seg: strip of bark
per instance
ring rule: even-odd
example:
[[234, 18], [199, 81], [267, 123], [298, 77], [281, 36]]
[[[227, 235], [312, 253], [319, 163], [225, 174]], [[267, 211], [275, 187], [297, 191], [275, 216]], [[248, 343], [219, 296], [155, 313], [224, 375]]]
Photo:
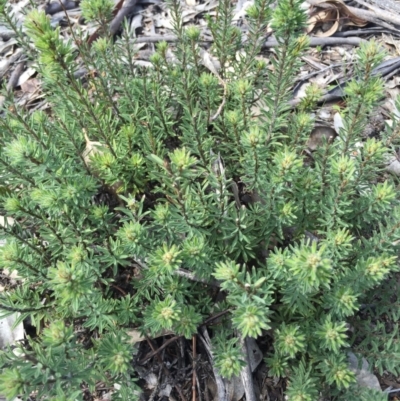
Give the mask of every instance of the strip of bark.
[[379, 18], [385, 21], [390, 22], [396, 25], [400, 25], [400, 18], [399, 14], [400, 12], [400, 8], [399, 4], [394, 2], [390, 2], [387, 0], [378, 0], [380, 1], [372, 0], [365, 1], [363, 0], [354, 0], [359, 4], [367, 8]]
[[[309, 44], [311, 47], [320, 46], [328, 46], [345, 45], [358, 46], [362, 43], [367, 42], [364, 39], [356, 37], [349, 37], [345, 38], [341, 37], [310, 37], [309, 40], [310, 40]], [[275, 47], [280, 45], [275, 38], [271, 38], [264, 43], [262, 47], [267, 48]]]
[[18, 63], [11, 75], [7, 84], [6, 90], [9, 92], [10, 92], [17, 87], [19, 79], [23, 72], [25, 67], [25, 62], [20, 62], [22, 63]]
[[[381, 26], [390, 29], [396, 29], [392, 24], [396, 25], [400, 25], [400, 19], [397, 15], [392, 15], [386, 16], [389, 14], [378, 14], [382, 16], [380, 18], [376, 12], [349, 6], [347, 6], [348, 10], [356, 16], [367, 21]], [[323, 8], [330, 8], [330, 5], [319, 4], [324, 2], [324, 0], [307, 0], [308, 3], [315, 6]], [[363, 0], [355, 0], [360, 3]], [[387, 23], [390, 22], [391, 24]]]
[[[357, 46], [366, 41], [365, 40], [357, 37], [349, 37], [345, 38], [341, 37], [330, 37], [324, 38], [314, 37], [310, 37], [310, 46], [313, 47], [317, 46], [334, 45], [346, 45]], [[173, 35], [151, 35], [153, 36], [148, 36], [136, 38], [135, 41], [137, 43], [155, 43], [161, 41], [172, 42], [172, 43], [177, 41], [177, 37]], [[269, 48], [278, 46], [279, 44], [273, 37], [264, 43], [262, 47], [265, 48]], [[201, 42], [209, 43], [212, 41], [210, 40], [205, 40]]]
[[112, 35], [114, 35], [118, 30], [123, 20], [126, 16], [132, 12], [137, 2], [137, 0], [126, 0], [125, 3], [120, 9], [117, 14], [112, 21], [109, 28], [111, 36]]
[[201, 328], [202, 335], [198, 335], [203, 344], [209, 357], [210, 361], [212, 367], [217, 388], [218, 397], [217, 395], [218, 401], [228, 401], [224, 382], [222, 378], [214, 366], [213, 354], [211, 348], [211, 341], [207, 330], [205, 326]]
[[245, 392], [246, 397], [246, 401], [256, 401], [256, 397], [254, 389], [254, 385], [250, 363], [248, 346], [247, 337], [243, 338], [242, 336], [239, 336], [239, 339], [243, 355], [244, 356], [246, 365], [242, 369], [240, 373]]
[[6, 74], [11, 65], [18, 61], [19, 58], [22, 57], [23, 53], [23, 50], [21, 49], [17, 49], [14, 54], [7, 59], [7, 61], [0, 70], [0, 80]]

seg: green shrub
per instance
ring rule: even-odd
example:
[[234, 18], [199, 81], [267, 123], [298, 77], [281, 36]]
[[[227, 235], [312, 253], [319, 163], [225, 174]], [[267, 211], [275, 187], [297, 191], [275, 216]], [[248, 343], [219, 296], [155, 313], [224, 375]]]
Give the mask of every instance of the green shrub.
[[[397, 335], [380, 328], [363, 306], [379, 295], [379, 286], [396, 270], [400, 222], [399, 190], [394, 179], [384, 174], [384, 157], [399, 140], [396, 124], [378, 139], [362, 137], [369, 115], [383, 94], [383, 81], [371, 71], [384, 57], [374, 41], [360, 47], [352, 83], [346, 87], [347, 105], [341, 113], [344, 125], [336, 139], [325, 141], [313, 154], [306, 146], [314, 123], [315, 94], [311, 90], [295, 111], [289, 106], [292, 87], [309, 40], [303, 34], [306, 17], [299, 0], [281, 0], [273, 11], [270, 0], [258, 0], [247, 10], [248, 36], [232, 25], [230, 0], [221, 0], [215, 17], [207, 20], [214, 42], [208, 51], [201, 50], [199, 28], [183, 26], [178, 0], [169, 0], [177, 41], [173, 46], [161, 41], [151, 58], [152, 68], [136, 67], [134, 42], [125, 32], [115, 40], [103, 36], [89, 47], [76, 31], [72, 41], [64, 41], [45, 15], [34, 11], [27, 16], [26, 29], [35, 50], [20, 42], [35, 60], [50, 109], [28, 112], [6, 100], [0, 120], [0, 184], [7, 192], [1, 199], [2, 214], [15, 218], [15, 223], [1, 228], [7, 243], [0, 251], [1, 267], [19, 271], [19, 285], [0, 294], [2, 315], [20, 312], [20, 320], [30, 318], [38, 330], [38, 336], [19, 345], [21, 352], [5, 351], [1, 356], [0, 390], [10, 398], [37, 390], [36, 399], [82, 399], [82, 382], [91, 392], [98, 381], [121, 386], [114, 396], [125, 400], [134, 399], [135, 375], [131, 363], [133, 348], [125, 331], [134, 326], [151, 337], [166, 329], [190, 339], [206, 319], [224, 310], [224, 324], [212, 330], [216, 366], [224, 377], [239, 373], [243, 365], [238, 345], [239, 337], [271, 335], [274, 343], [266, 360], [270, 375], [289, 377], [289, 400], [317, 400], [321, 393], [351, 396], [354, 374], [348, 369], [346, 352], [351, 345], [361, 352], [375, 349], [373, 364], [396, 371]], [[267, 24], [273, 27], [278, 43], [269, 65], [258, 57]], [[87, 1], [81, 3], [86, 16], [104, 24], [109, 11], [106, 2]], [[390, 336], [393, 354], [386, 362], [378, 357]], [[81, 341], [76, 328], [84, 329], [95, 338], [89, 346]], [[122, 276], [131, 278], [124, 291], [117, 290]], [[88, 72], [84, 80], [74, 77], [82, 65]], [[13, 25], [2, 0], [2, 17]], [[214, 287], [219, 285], [222, 297], [212, 297]], [[371, 324], [381, 335], [371, 339]], [[375, 313], [387, 307], [387, 299]]]

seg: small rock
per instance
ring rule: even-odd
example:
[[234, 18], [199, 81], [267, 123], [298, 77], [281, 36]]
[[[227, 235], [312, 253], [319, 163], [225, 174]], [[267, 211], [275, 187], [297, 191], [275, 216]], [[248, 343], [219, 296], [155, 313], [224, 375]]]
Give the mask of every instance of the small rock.
[[362, 365], [360, 370], [358, 367], [358, 359], [354, 353], [348, 352], [349, 369], [355, 373], [357, 382], [361, 387], [365, 387], [381, 391], [381, 388], [377, 377], [369, 371], [369, 365], [366, 359], [362, 357]]

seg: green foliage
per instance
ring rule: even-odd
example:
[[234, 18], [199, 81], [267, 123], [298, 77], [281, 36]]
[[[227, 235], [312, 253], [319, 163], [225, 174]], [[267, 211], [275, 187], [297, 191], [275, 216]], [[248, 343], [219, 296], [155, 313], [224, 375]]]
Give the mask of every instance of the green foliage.
[[310, 370], [307, 371], [305, 367], [304, 361], [302, 361], [297, 368], [293, 368], [293, 373], [289, 383], [287, 394], [290, 400], [297, 401], [313, 401], [318, 399], [318, 392], [316, 383], [316, 379], [311, 376]]
[[388, 393], [376, 390], [363, 387], [353, 384], [346, 393], [334, 398], [334, 400], [341, 401], [387, 401], [388, 399]]
[[[113, 396], [125, 400], [136, 399], [132, 346], [126, 333], [133, 327], [152, 337], [166, 329], [189, 339], [209, 320], [221, 313], [220, 327], [212, 332], [214, 364], [223, 376], [238, 375], [244, 364], [238, 338], [272, 335], [273, 343], [266, 360], [270, 375], [287, 377], [289, 400], [317, 400], [321, 393], [341, 399], [372, 399], [372, 393], [357, 389], [346, 359], [349, 346], [367, 358], [372, 367], [398, 373], [400, 348], [397, 326], [387, 327], [381, 319], [399, 320], [398, 287], [392, 279], [397, 271], [400, 233], [399, 186], [383, 169], [386, 156], [399, 142], [399, 128], [396, 122], [377, 138], [363, 139], [363, 129], [383, 93], [383, 80], [371, 72], [384, 56], [375, 41], [360, 46], [354, 80], [346, 86], [347, 106], [341, 113], [344, 122], [337, 138], [325, 142], [311, 155], [306, 146], [314, 121], [311, 112], [320, 94], [315, 87], [310, 88], [296, 111], [290, 106], [291, 90], [309, 40], [303, 34], [306, 17], [299, 0], [281, 0], [273, 10], [271, 0], [258, 0], [247, 10], [248, 36], [232, 23], [233, 12], [229, 0], [220, 0], [215, 17], [207, 19], [214, 44], [205, 54], [198, 45], [202, 34], [197, 27], [184, 27], [178, 0], [168, 1], [177, 42], [173, 46], [161, 41], [151, 59], [151, 69], [135, 65], [135, 47], [127, 31], [113, 41], [107, 35], [113, 2], [101, 0], [81, 1], [85, 18], [99, 23], [102, 36], [90, 48], [74, 34], [74, 43], [63, 39], [44, 14], [34, 11], [27, 16], [26, 29], [34, 48], [17, 36], [37, 67], [51, 111], [27, 111], [16, 106], [8, 94], [0, 121], [0, 213], [16, 221], [0, 228], [7, 245], [0, 248], [0, 268], [19, 271], [18, 286], [0, 293], [0, 307], [4, 316], [20, 312], [19, 322], [28, 316], [37, 328], [39, 336], [0, 354], [0, 392], [11, 398], [37, 391], [36, 399], [83, 399], [82, 383], [92, 392], [98, 380], [118, 389]], [[279, 45], [268, 62], [257, 59], [267, 25], [273, 28]], [[0, 5], [3, 21], [18, 31], [4, 1]], [[93, 339], [84, 346], [78, 335], [79, 328]], [[75, 74], [81, 66], [89, 72], [83, 81]], [[119, 287], [121, 277], [129, 277], [125, 290]]]
[[114, 3], [110, 0], [83, 0], [80, 5], [82, 12], [82, 16], [86, 19], [90, 21], [97, 21], [100, 23], [110, 21], [112, 16], [112, 12], [114, 7]]
[[232, 338], [227, 341], [226, 338], [226, 333], [222, 334], [220, 332], [220, 335], [216, 337], [214, 346], [216, 355], [215, 356], [215, 366], [224, 377], [238, 376], [242, 367], [246, 364], [244, 362], [242, 359], [242, 353], [240, 348], [238, 338]]

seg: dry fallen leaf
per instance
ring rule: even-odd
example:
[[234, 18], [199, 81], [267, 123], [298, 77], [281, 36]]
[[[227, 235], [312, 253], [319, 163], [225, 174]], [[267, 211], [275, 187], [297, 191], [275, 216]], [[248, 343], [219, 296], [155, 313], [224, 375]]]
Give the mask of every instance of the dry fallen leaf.
[[315, 26], [323, 24], [324, 26], [328, 23], [332, 23], [331, 27], [325, 31], [318, 32], [315, 36], [320, 37], [329, 37], [333, 35], [337, 31], [339, 27], [339, 11], [334, 9], [327, 10], [322, 10], [312, 16], [308, 21], [308, 26], [307, 31], [310, 32], [314, 29]]
[[316, 126], [311, 132], [309, 140], [307, 141], [307, 145], [309, 149], [313, 151], [318, 149], [324, 142], [332, 139], [336, 137], [336, 134], [334, 129], [330, 127], [320, 125], [322, 126]]
[[308, 21], [308, 25], [307, 32], [310, 33], [316, 27], [323, 27], [322, 31], [316, 34], [316, 36], [323, 37], [327, 37], [331, 36], [336, 32], [337, 32], [340, 26], [356, 26], [361, 27], [365, 26], [368, 22], [360, 18], [351, 12], [342, 0], [327, 0], [320, 3], [315, 7], [315, 11], [311, 15]]
[[342, 116], [341, 117], [340, 113], [335, 113], [334, 116], [334, 128], [337, 134], [339, 134], [340, 129], [344, 127]]
[[4, 227], [6, 222], [7, 222], [7, 226], [12, 226], [14, 223], [14, 219], [10, 217], [7, 217], [0, 215], [0, 226]]
[[247, 0], [243, 1], [238, 1], [236, 6], [235, 8], [235, 12], [232, 20], [235, 22], [240, 20], [240, 19], [245, 17], [247, 8], [248, 8], [254, 5], [254, 0]]
[[17, 86], [21, 86], [31, 78], [37, 71], [33, 68], [27, 68], [20, 76], [18, 80]]
[[1, 319], [0, 320], [0, 346], [2, 350], [6, 345], [10, 345], [20, 340], [24, 339], [24, 328], [22, 322], [14, 328], [13, 327], [19, 314], [14, 314]]
[[[129, 343], [133, 344], [146, 340], [146, 337], [142, 335], [140, 331], [136, 329], [133, 329], [126, 332], [126, 333], [130, 338]], [[155, 335], [150, 337], [152, 339], [168, 335], [173, 335], [174, 333], [168, 330], [163, 330], [163, 331]]]
[[86, 143], [86, 147], [83, 153], [82, 154], [84, 160], [87, 166], [91, 165], [90, 164], [90, 158], [94, 155], [99, 153], [103, 153], [104, 145], [97, 141], [91, 141], [88, 136], [85, 130], [84, 131], [84, 135]]
[[221, 68], [219, 60], [211, 55], [208, 51], [205, 50], [201, 50], [200, 52], [202, 60], [202, 64], [212, 73], [219, 79], [221, 79], [218, 72]]
[[39, 88], [40, 86], [40, 82], [38, 79], [34, 78], [32, 79], [30, 79], [20, 85], [21, 86], [21, 90], [25, 93], [32, 93], [36, 92]]

